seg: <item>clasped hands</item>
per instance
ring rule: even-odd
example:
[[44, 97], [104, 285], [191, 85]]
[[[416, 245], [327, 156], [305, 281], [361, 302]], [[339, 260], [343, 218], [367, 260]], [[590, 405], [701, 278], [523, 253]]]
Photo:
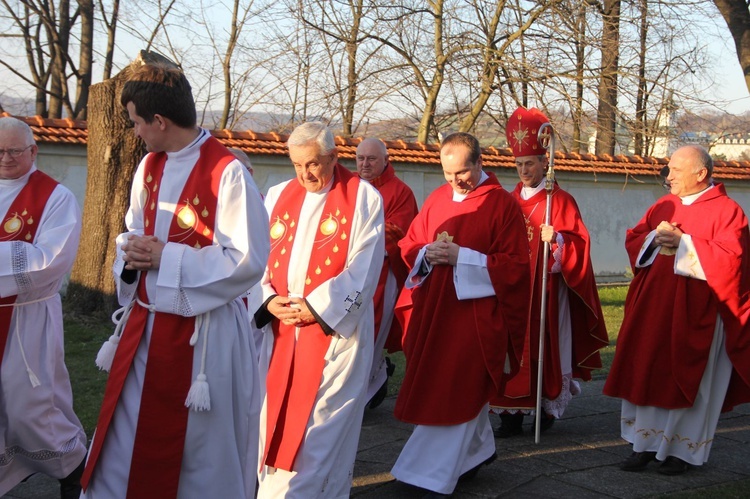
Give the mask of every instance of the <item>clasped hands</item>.
[[457, 262], [460, 246], [455, 243], [443, 240], [439, 240], [432, 243], [426, 247], [425, 258], [430, 265], [448, 265], [455, 266]]
[[295, 297], [285, 297], [277, 295], [268, 302], [267, 306], [267, 310], [284, 324], [299, 327], [309, 326], [317, 321], [308, 308], [307, 304], [303, 298]]
[[147, 236], [129, 235], [127, 241], [122, 247], [124, 254], [123, 259], [126, 263], [125, 268], [129, 270], [146, 271], [160, 268], [160, 263], [165, 243], [160, 241], [154, 236]]
[[671, 248], [677, 248], [679, 245], [681, 237], [684, 233], [678, 226], [680, 225], [665, 221], [663, 221], [656, 227], [656, 234], [653, 240], [653, 245]]

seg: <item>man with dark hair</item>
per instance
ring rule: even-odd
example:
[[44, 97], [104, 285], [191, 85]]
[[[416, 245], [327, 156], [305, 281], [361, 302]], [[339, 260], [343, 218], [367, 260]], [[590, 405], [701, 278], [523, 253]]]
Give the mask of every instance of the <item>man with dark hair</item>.
[[[548, 165], [547, 153], [539, 140], [539, 130], [549, 120], [539, 109], [519, 107], [510, 117], [506, 129], [508, 143], [513, 152], [520, 182], [511, 194], [520, 205], [524, 218], [530, 253], [532, 280], [532, 309], [526, 332], [526, 345], [521, 371], [507, 384], [504, 395], [490, 401], [493, 411], [500, 413], [502, 425], [494, 430], [498, 439], [522, 434], [523, 416], [535, 410], [538, 384], [538, 366], [542, 292], [547, 293], [544, 339], [545, 343], [542, 382], [542, 405], [540, 427], [542, 431], [548, 429], [556, 419], [561, 417], [573, 396], [580, 393], [580, 387], [575, 378], [590, 380], [592, 370], [602, 367], [599, 350], [609, 343], [590, 256], [590, 237], [574, 198], [555, 183], [552, 192], [550, 224], [545, 225], [547, 196], [544, 180]], [[550, 244], [548, 288], [542, 291], [544, 242]]]
[[394, 320], [394, 308], [398, 295], [404, 284], [408, 270], [402, 259], [398, 241], [403, 237], [411, 222], [418, 212], [418, 207], [413, 193], [407, 184], [398, 178], [389, 160], [386, 146], [381, 140], [374, 138], [365, 138], [356, 148], [356, 163], [359, 176], [375, 187], [383, 198], [385, 217], [385, 234], [386, 252], [374, 299], [375, 321], [375, 345], [367, 392], [370, 410], [378, 407], [387, 395], [388, 377], [392, 375], [395, 367], [384, 354], [384, 346], [390, 351], [400, 351], [402, 331], [398, 321]]
[[287, 143], [296, 178], [275, 186], [268, 191], [266, 203], [271, 222], [271, 251], [263, 282], [264, 304], [255, 315], [257, 325], [271, 324], [261, 352], [261, 373], [267, 374], [261, 417], [261, 451], [258, 498], [348, 499], [366, 398], [366, 389], [373, 348], [373, 298], [384, 251], [382, 200], [375, 189], [339, 164], [333, 136], [323, 123], [309, 122], [298, 126], [289, 137]]
[[611, 370], [603, 390], [604, 394], [622, 399], [621, 436], [633, 445], [633, 454], [620, 465], [625, 471], [642, 471], [652, 460], [662, 461], [656, 471], [666, 475], [676, 475], [707, 462], [720, 413], [750, 400], [750, 238], [747, 219], [741, 207], [728, 196], [723, 184], [712, 182], [712, 159], [699, 145], [687, 145], [676, 150], [669, 160], [669, 193], [655, 203], [636, 226], [628, 231], [625, 244], [634, 273], [625, 304], [624, 317]]
[[37, 149], [31, 128], [25, 123], [12, 117], [0, 118], [0, 228], [0, 296], [0, 364], [2, 368], [0, 379], [0, 497], [29, 475], [39, 472], [59, 479], [62, 499], [76, 499], [80, 494], [80, 480], [86, 452], [86, 436], [74, 412], [71, 386], [64, 359], [62, 307], [59, 292], [65, 275], [70, 271], [77, 251], [81, 224], [78, 204], [70, 191], [36, 168]]
[[136, 170], [126, 222], [128, 231], [117, 238], [117, 256], [114, 266], [119, 301], [124, 307], [116, 332], [100, 351], [96, 365], [111, 372], [83, 480], [85, 498], [163, 497], [196, 498], [217, 497], [254, 498], [260, 400], [257, 364], [250, 342], [246, 308], [240, 298], [262, 275], [269, 249], [267, 216], [248, 170], [206, 130], [195, 127], [195, 111], [188, 81], [182, 73], [172, 67], [145, 64], [135, 70], [123, 90], [122, 102], [134, 125], [135, 134], [144, 141], [149, 152]]
[[452, 493], [459, 479], [473, 477], [481, 466], [496, 458], [494, 439], [488, 413], [490, 399], [502, 393], [507, 379], [518, 370], [528, 314], [530, 285], [528, 247], [519, 206], [500, 185], [495, 176], [482, 170], [481, 150], [476, 138], [464, 132], [447, 136], [441, 145], [440, 158], [447, 184], [437, 189], [426, 199], [422, 209], [399, 244], [405, 261], [412, 268], [405, 285], [412, 290], [413, 309], [406, 325], [403, 348], [406, 358], [406, 372], [394, 413], [399, 420], [417, 425], [391, 472], [396, 479], [429, 490], [428, 495], [437, 496]]

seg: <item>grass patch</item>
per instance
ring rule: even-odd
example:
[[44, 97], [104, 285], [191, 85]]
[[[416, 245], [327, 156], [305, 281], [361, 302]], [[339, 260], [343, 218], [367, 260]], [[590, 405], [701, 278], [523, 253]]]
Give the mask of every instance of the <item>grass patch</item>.
[[65, 317], [65, 360], [70, 377], [74, 395], [74, 409], [90, 439], [95, 428], [108, 374], [99, 370], [94, 362], [100, 347], [112, 333], [114, 326], [109, 322], [77, 317]]
[[624, 303], [628, 288], [627, 286], [608, 286], [598, 288], [598, 290], [610, 342], [610, 345], [601, 350], [603, 368], [593, 374], [594, 378], [601, 379], [605, 378], [610, 370], [614, 354], [617, 339], [624, 314]]

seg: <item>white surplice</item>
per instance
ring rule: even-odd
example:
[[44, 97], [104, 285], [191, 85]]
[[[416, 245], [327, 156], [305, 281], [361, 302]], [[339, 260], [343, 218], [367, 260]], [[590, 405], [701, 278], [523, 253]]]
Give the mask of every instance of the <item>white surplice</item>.
[[[17, 295], [0, 374], [0, 496], [6, 493], [27, 476], [35, 472], [41, 472], [58, 479], [66, 477], [82, 462], [86, 452], [86, 436], [72, 406], [72, 391], [64, 359], [62, 308], [59, 291], [65, 275], [69, 272], [75, 259], [81, 227], [79, 207], [73, 193], [59, 184], [52, 193], [45, 208], [33, 243], [18, 241], [0, 242], [0, 297]], [[0, 216], [5, 214], [36, 168], [32, 167], [31, 171], [18, 179], [0, 180]], [[41, 384], [33, 388], [23, 356]]]
[[[158, 272], [149, 271], [146, 277], [147, 294], [157, 311], [184, 316], [203, 316], [204, 322], [209, 318], [206, 373], [210, 388], [211, 410], [189, 412], [178, 494], [180, 499], [216, 497], [252, 498], [255, 490], [260, 397], [256, 357], [251, 341], [246, 307], [240, 298], [261, 277], [269, 253], [268, 218], [259, 195], [248, 172], [240, 162], [235, 160], [226, 167], [220, 180], [213, 245], [198, 249], [175, 243], [166, 243]], [[150, 313], [148, 322], [118, 402], [92, 479], [84, 498], [125, 498], [154, 315]], [[210, 135], [202, 129], [199, 138], [181, 151], [168, 153], [160, 188], [154, 235], [161, 241], [167, 240], [173, 213], [186, 182], [199, 156], [200, 147]], [[136, 173], [131, 194], [131, 205], [126, 217], [128, 232], [118, 236], [118, 253], [114, 268], [120, 304], [131, 302], [137, 283], [127, 284], [119, 278], [124, 266], [121, 247], [129, 234], [143, 234], [143, 164], [142, 160]], [[203, 332], [193, 351], [193, 380], [200, 371], [203, 340]]]
[[372, 364], [368, 380], [367, 399], [369, 401], [387, 380], [387, 365], [384, 352], [385, 344], [388, 338], [392, 323], [394, 319], [394, 307], [398, 296], [399, 290], [397, 286], [396, 277], [389, 268], [386, 275], [386, 280], [383, 298], [383, 311], [379, 330], [375, 339], [373, 354]]
[[[323, 283], [304, 297], [315, 312], [335, 332], [328, 350], [321, 380], [302, 444], [291, 472], [278, 469], [260, 468], [258, 498], [348, 498], [351, 484], [364, 407], [367, 400], [366, 390], [373, 353], [373, 331], [374, 327], [373, 298], [383, 260], [384, 244], [382, 200], [376, 189], [365, 182], [360, 182], [352, 221], [349, 248], [345, 271]], [[289, 263], [288, 293], [303, 296], [308, 263], [316, 231], [330, 187], [330, 183], [322, 192], [306, 194], [298, 220], [298, 227]], [[273, 337], [270, 326], [264, 340], [260, 363], [262, 378], [266, 375], [273, 347]], [[287, 182], [271, 187], [266, 198], [266, 210], [270, 215]], [[261, 380], [264, 398], [261, 414], [260, 441], [261, 457], [265, 446], [266, 420], [265, 379]], [[275, 293], [267, 272], [263, 280], [264, 302]], [[358, 292], [361, 305], [353, 308], [347, 298]], [[305, 329], [297, 329], [297, 335], [305, 334]]]

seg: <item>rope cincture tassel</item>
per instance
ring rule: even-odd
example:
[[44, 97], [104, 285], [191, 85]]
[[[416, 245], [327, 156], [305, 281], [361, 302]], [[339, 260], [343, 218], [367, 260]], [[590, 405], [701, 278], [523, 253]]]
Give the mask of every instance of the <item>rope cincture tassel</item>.
[[41, 384], [38, 378], [29, 365], [26, 358], [25, 353], [21, 339], [19, 327], [18, 323], [20, 322], [17, 316], [16, 320], [15, 329], [16, 336], [19, 344], [19, 348], [26, 370], [26, 371], [33, 389], [41, 385]]
[[111, 319], [115, 326], [115, 330], [108, 340], [104, 342], [97, 355], [95, 362], [96, 366], [101, 370], [109, 372], [111, 368], [113, 361], [124, 327], [128, 320], [130, 314], [134, 305], [137, 300], [133, 299], [129, 304], [117, 310], [112, 314]]
[[195, 325], [193, 334], [190, 339], [190, 345], [194, 347], [197, 343], [200, 335], [203, 334], [203, 340], [200, 371], [196, 378], [192, 384], [185, 401], [185, 406], [191, 410], [198, 412], [203, 411], [208, 411], [211, 409], [209, 384], [205, 372], [205, 368], [207, 352], [207, 340], [210, 321], [210, 311], [195, 317]]
[[[26, 358], [25, 353], [21, 339], [19, 325], [19, 319], [16, 315], [15, 326], [15, 335], [18, 342], [22, 359], [24, 363], [29, 380], [33, 388], [40, 386], [41, 382], [31, 368]], [[45, 301], [57, 295], [55, 292], [54, 294], [41, 298], [25, 302], [16, 302], [0, 305], [0, 307], [12, 307], [14, 308]]]

